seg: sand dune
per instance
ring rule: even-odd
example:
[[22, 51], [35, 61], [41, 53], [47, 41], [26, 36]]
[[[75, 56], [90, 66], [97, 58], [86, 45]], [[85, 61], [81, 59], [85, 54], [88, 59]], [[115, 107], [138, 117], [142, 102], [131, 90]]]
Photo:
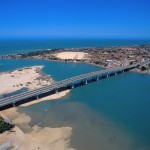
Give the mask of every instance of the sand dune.
[[86, 58], [87, 53], [81, 52], [59, 52], [61, 53], [56, 53], [55, 56], [60, 59], [64, 60], [65, 59], [70, 59], [77, 60], [75, 59], [81, 60]]

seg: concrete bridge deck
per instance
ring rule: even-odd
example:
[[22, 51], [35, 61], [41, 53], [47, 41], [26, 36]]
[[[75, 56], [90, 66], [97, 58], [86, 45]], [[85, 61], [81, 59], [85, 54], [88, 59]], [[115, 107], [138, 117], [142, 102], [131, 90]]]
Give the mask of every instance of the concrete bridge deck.
[[139, 66], [141, 64], [139, 63], [131, 65], [120, 67], [113, 69], [107, 69], [93, 72], [84, 74], [70, 78], [60, 81], [52, 83], [51, 85], [47, 86], [31, 91], [29, 91], [18, 94], [8, 97], [1, 99], [0, 100], [0, 109], [9, 105], [14, 106], [19, 102], [24, 101], [24, 102], [29, 100], [26, 99], [31, 99], [33, 100], [38, 99], [39, 96], [46, 93], [50, 93], [51, 91], [51, 94], [57, 93], [57, 92], [65, 90], [69, 88], [71, 88], [70, 89], [78, 86], [85, 85], [88, 83], [100, 80], [100, 79], [110, 77], [108, 76], [113, 76], [121, 73], [126, 72]]

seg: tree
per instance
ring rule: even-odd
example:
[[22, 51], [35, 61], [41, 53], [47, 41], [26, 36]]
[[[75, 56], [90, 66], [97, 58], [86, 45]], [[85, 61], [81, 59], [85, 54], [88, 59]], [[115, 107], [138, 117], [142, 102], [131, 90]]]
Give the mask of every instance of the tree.
[[133, 62], [130, 62], [129, 65], [133, 65]]
[[143, 71], [147, 70], [145, 66], [142, 66], [141, 69], [141, 71]]
[[6, 131], [12, 130], [11, 129], [15, 126], [13, 125], [8, 123], [4, 121], [4, 120], [0, 115], [0, 134]]

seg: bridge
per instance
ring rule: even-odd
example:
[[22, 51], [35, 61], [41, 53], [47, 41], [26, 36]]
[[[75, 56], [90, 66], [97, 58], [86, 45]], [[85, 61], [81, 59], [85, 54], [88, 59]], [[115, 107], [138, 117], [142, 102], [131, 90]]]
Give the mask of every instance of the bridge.
[[8, 97], [1, 99], [0, 100], [0, 109], [2, 110], [10, 107], [17, 106], [24, 103], [34, 100], [38, 100], [40, 98], [57, 93], [61, 91], [63, 91], [67, 89], [71, 89], [76, 88], [76, 87], [85, 85], [89, 83], [98, 81], [102, 79], [117, 75], [131, 70], [139, 66], [150, 62], [149, 60], [142, 63], [137, 63], [132, 65], [119, 67], [114, 69], [108, 69], [92, 72], [69, 78], [67, 79], [52, 83], [51, 85], [47, 86], [31, 91], [29, 91], [18, 94]]

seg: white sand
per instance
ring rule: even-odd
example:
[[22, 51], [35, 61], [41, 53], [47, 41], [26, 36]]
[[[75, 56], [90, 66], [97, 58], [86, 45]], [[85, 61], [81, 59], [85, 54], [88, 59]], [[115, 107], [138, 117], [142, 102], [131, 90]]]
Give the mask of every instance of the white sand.
[[40, 99], [29, 102], [21, 105], [21, 106], [25, 107], [26, 106], [32, 105], [43, 101], [47, 101], [61, 98], [62, 97], [63, 97], [68, 94], [70, 90], [66, 90], [66, 91], [59, 92], [59, 93], [48, 96]]
[[37, 126], [31, 127], [27, 124], [31, 121], [31, 118], [25, 114], [23, 113], [19, 113], [16, 108], [11, 108], [13, 109], [6, 110], [2, 112], [4, 116], [5, 115], [10, 119], [11, 119], [13, 123], [23, 126], [25, 128], [26, 126], [27, 133], [25, 133], [16, 126], [13, 130], [15, 132], [6, 132], [2, 134], [0, 134], [0, 144], [3, 144], [7, 142], [8, 141], [12, 141], [13, 144], [12, 145], [19, 150], [33, 150], [31, 149], [38, 150], [75, 150], [71, 148], [70, 147], [70, 139], [72, 132], [72, 128], [68, 127], [56, 128], [52, 128], [48, 127], [42, 128]]
[[[5, 110], [1, 112], [0, 113], [6, 120], [11, 120], [14, 125], [15, 123], [16, 127], [12, 130], [15, 132], [6, 132], [2, 134], [0, 134], [0, 145], [6, 143], [7, 141], [11, 141], [13, 143], [12, 146], [19, 150], [75, 150], [71, 148], [70, 147], [70, 139], [72, 132], [72, 127], [52, 128], [49, 127], [41, 128], [37, 126], [31, 127], [29, 125], [30, 120], [31, 122], [31, 118], [24, 113], [19, 113], [16, 108], [10, 108], [12, 109]], [[52, 81], [50, 78], [49, 81], [40, 81], [36, 79], [41, 76], [40, 71], [42, 68], [42, 66], [33, 66], [35, 67], [26, 68], [17, 70], [10, 73], [9, 72], [5, 73], [0, 73], [0, 86], [1, 92], [0, 90], [0, 95], [12, 92], [20, 89], [24, 87], [26, 87], [31, 90], [41, 87], [42, 85], [46, 85], [51, 83]], [[31, 105], [45, 100], [50, 100], [59, 98], [66, 95], [69, 91], [70, 90], [67, 90], [38, 100], [22, 105], [25, 106]], [[19, 128], [17, 127], [22, 127], [23, 131], [24, 130], [29, 132], [25, 133]]]
[[[0, 91], [0, 95], [6, 94], [11, 92], [16, 91], [22, 88], [26, 87], [30, 90], [38, 89], [39, 88], [46, 85], [50, 85], [53, 82], [51, 78], [50, 77], [48, 81], [36, 79], [42, 76], [40, 73], [40, 72], [43, 67], [44, 66], [32, 66], [34, 67], [25, 68], [17, 70], [10, 72], [0, 73]], [[44, 101], [49, 100], [57, 99], [62, 97], [66, 95], [69, 91], [70, 90], [65, 90], [67, 91], [60, 92], [56, 94], [51, 95], [38, 100], [32, 101], [28, 103], [23, 104], [22, 106], [27, 106]]]
[[82, 52], [59, 52], [61, 53], [56, 53], [55, 56], [60, 59], [64, 60], [65, 59], [70, 59], [77, 60], [75, 59], [82, 60], [87, 58], [85, 57], [89, 54]]
[[0, 73], [0, 91], [0, 95], [6, 94], [12, 92], [19, 90], [25, 87], [29, 89], [29, 90], [33, 90], [39, 88], [43, 85], [49, 85], [52, 81], [50, 78], [49, 81], [46, 81], [37, 79], [38, 77], [42, 77], [41, 76], [40, 72], [43, 67], [44, 66], [35, 66], [33, 67], [25, 68], [17, 70], [10, 72], [8, 72]]
[[70, 138], [72, 130], [72, 129], [68, 127], [58, 128], [48, 128], [50, 127], [41, 128], [37, 126], [34, 126], [32, 132], [28, 133], [24, 133], [17, 127], [16, 127], [12, 130], [15, 132], [8, 133], [10, 132], [6, 132], [0, 135], [0, 140], [7, 141], [12, 141], [13, 143], [12, 145], [20, 150], [72, 150], [74, 149], [70, 148]]

